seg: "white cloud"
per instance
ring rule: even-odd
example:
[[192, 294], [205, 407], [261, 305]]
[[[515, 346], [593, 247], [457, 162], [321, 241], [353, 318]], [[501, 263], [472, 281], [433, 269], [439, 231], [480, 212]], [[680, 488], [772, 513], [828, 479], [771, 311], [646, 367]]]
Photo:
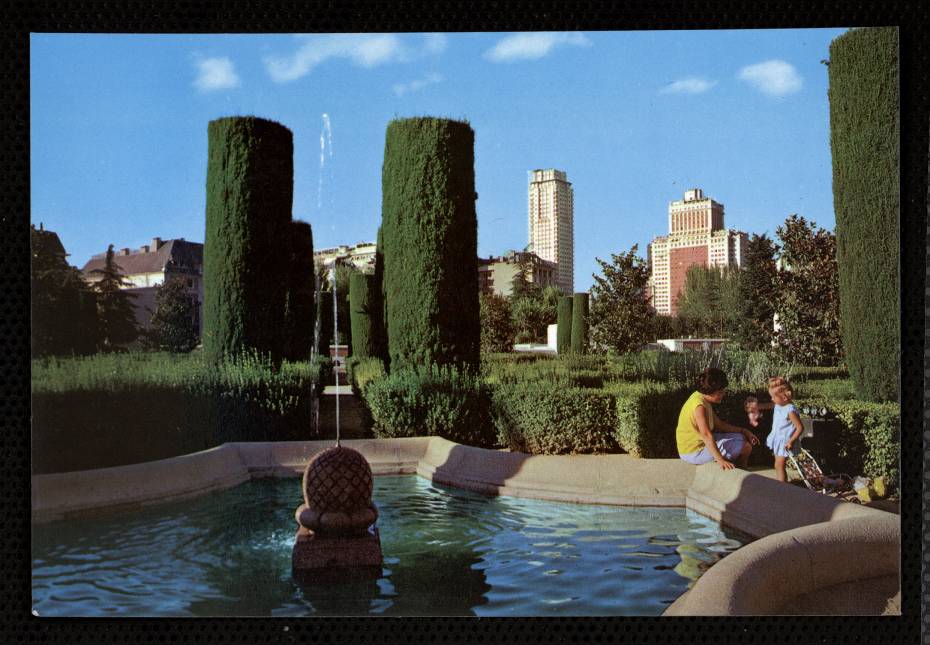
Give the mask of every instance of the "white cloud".
[[240, 80], [236, 72], [232, 61], [226, 57], [216, 57], [199, 60], [195, 62], [199, 74], [192, 84], [202, 92], [234, 88], [240, 86]]
[[508, 62], [518, 60], [535, 60], [548, 55], [555, 47], [563, 45], [582, 46], [590, 46], [591, 42], [584, 34], [577, 32], [530, 32], [515, 34], [505, 37], [484, 54], [485, 58], [493, 62]]
[[706, 92], [716, 85], [718, 81], [710, 81], [706, 79], [695, 77], [690, 77], [677, 80], [667, 85], [659, 91], [663, 94], [698, 94]]
[[417, 79], [408, 83], [401, 83], [393, 85], [393, 91], [398, 96], [402, 96], [407, 93], [417, 91], [429, 85], [441, 82], [445, 79], [440, 74], [430, 73], [420, 79]]
[[338, 58], [347, 59], [356, 65], [369, 68], [388, 63], [409, 61], [427, 55], [435, 55], [443, 52], [448, 44], [445, 34], [425, 34], [421, 47], [409, 47], [396, 34], [323, 34], [299, 36], [302, 44], [293, 55], [283, 57], [269, 56], [264, 58], [265, 68], [275, 82], [282, 83], [296, 80], [310, 73], [314, 68], [330, 59]]
[[764, 93], [773, 96], [782, 96], [799, 91], [803, 84], [803, 80], [794, 67], [785, 61], [776, 59], [744, 67], [738, 72], [738, 78], [749, 83]]

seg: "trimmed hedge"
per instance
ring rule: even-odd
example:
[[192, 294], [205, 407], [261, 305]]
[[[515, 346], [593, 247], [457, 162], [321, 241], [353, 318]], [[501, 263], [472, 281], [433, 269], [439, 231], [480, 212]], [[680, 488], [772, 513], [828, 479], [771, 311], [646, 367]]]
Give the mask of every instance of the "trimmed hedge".
[[372, 357], [363, 358], [355, 357], [350, 357], [346, 362], [347, 378], [352, 387], [355, 394], [361, 396], [366, 385], [370, 382], [376, 379], [382, 378], [386, 373], [383, 362], [380, 358]]
[[559, 454], [600, 453], [616, 451], [617, 444], [613, 437], [613, 421], [614, 399], [610, 393], [596, 389], [574, 388], [554, 388], [549, 385], [520, 384], [499, 386], [492, 389], [493, 417], [499, 444], [514, 450], [536, 454]]
[[330, 345], [332, 345], [334, 340], [334, 324], [333, 291], [329, 289], [319, 291], [319, 298], [316, 304], [318, 326], [317, 349], [318, 354], [325, 357], [330, 357]]
[[479, 367], [480, 331], [478, 292], [476, 197], [474, 175], [474, 133], [468, 123], [436, 118], [395, 119], [387, 126], [382, 178], [382, 230], [385, 298], [388, 305], [386, 322], [391, 369], [432, 364], [475, 368]]
[[382, 438], [436, 435], [467, 445], [489, 447], [494, 445], [494, 435], [490, 418], [490, 403], [487, 388], [476, 375], [447, 367], [427, 366], [395, 370], [385, 377], [371, 380], [362, 388], [362, 395], [373, 420], [373, 430], [376, 437]]
[[649, 458], [671, 458], [678, 457], [675, 432], [681, 407], [694, 389], [670, 386], [666, 384], [653, 382], [618, 385], [612, 390], [615, 398], [615, 418], [613, 436], [618, 445], [626, 452], [636, 457]]
[[585, 353], [587, 349], [588, 331], [588, 293], [576, 293], [573, 298], [572, 311], [571, 351], [577, 354], [581, 354]]
[[841, 327], [846, 360], [860, 399], [876, 401], [896, 401], [898, 397], [899, 362], [900, 349], [898, 268], [899, 252], [899, 141], [898, 32], [896, 27], [851, 29], [830, 44], [829, 85], [830, 125]]
[[289, 129], [275, 122], [254, 117], [230, 117], [210, 121], [208, 128], [208, 155], [206, 193], [206, 223], [204, 253], [203, 347], [205, 356], [215, 362], [246, 349], [254, 349], [277, 360], [286, 355], [285, 296], [288, 279], [289, 240], [293, 186], [293, 138]]
[[562, 355], [567, 354], [571, 349], [571, 336], [573, 320], [572, 315], [573, 298], [570, 296], [563, 296], [559, 298], [557, 313], [557, 354]]
[[285, 304], [286, 358], [293, 361], [309, 359], [312, 353], [314, 340], [316, 317], [315, 288], [315, 267], [313, 257], [313, 240], [311, 224], [300, 221], [291, 221], [290, 226], [290, 256]]
[[373, 322], [373, 295], [376, 288], [373, 276], [358, 272], [351, 275], [349, 281], [349, 304], [351, 335], [352, 355], [361, 358], [376, 357], [375, 334]]

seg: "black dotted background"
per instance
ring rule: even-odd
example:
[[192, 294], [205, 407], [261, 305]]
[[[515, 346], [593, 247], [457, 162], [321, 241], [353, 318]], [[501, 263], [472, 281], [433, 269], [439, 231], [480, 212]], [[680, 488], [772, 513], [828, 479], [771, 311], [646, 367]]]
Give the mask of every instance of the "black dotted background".
[[[930, 356], [923, 352], [929, 310], [925, 310], [928, 236], [928, 104], [927, 8], [921, 1], [899, 3], [770, 1], [602, 2], [561, 0], [461, 3], [393, 1], [374, 4], [351, 2], [296, 3], [231, 0], [220, 2], [75, 2], [57, 0], [0, 4], [2, 104], [0, 143], [0, 378], [2, 382], [0, 446], [6, 476], [0, 487], [3, 511], [0, 515], [0, 605], [4, 621], [0, 643], [186, 643], [250, 642], [370, 643], [413, 642], [444, 643], [670, 643], [836, 643], [853, 644], [930, 642], [921, 627], [930, 623], [921, 610], [930, 598], [923, 590], [930, 554], [921, 557], [927, 534], [922, 531], [928, 518], [919, 482], [928, 481], [930, 455], [923, 450], [920, 428], [925, 424], [923, 375], [930, 372]], [[899, 25], [901, 56], [901, 134], [902, 454], [903, 615], [899, 617], [726, 618], [402, 619], [81, 619], [41, 619], [31, 616], [30, 566], [28, 272], [29, 176], [29, 32], [147, 32], [151, 33], [421, 31], [473, 31], [766, 28]]]

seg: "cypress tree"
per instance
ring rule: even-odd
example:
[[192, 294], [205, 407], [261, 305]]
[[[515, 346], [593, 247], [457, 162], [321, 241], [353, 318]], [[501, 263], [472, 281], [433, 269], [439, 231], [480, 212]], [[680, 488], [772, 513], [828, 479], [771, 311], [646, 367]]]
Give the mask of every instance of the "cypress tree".
[[290, 360], [307, 360], [313, 347], [316, 317], [315, 294], [315, 267], [313, 255], [313, 240], [311, 224], [301, 221], [292, 221], [290, 225], [290, 252], [287, 288], [285, 304], [286, 357]]
[[391, 366], [426, 364], [451, 365], [477, 369], [480, 358], [480, 321], [478, 290], [476, 196], [474, 182], [474, 133], [468, 123], [436, 118], [412, 118], [392, 121], [387, 128], [382, 180], [382, 224], [384, 267], [384, 292], [388, 306], [386, 323]]
[[377, 232], [374, 272], [373, 280], [374, 286], [369, 295], [371, 306], [371, 313], [374, 355], [383, 360], [386, 370], [389, 366], [389, 357], [386, 325], [387, 315], [387, 303], [384, 293], [384, 283], [383, 276], [384, 272], [383, 241], [382, 229], [380, 225]]
[[574, 353], [582, 354], [586, 352], [588, 333], [588, 293], [576, 293], [573, 298], [572, 311], [571, 350]]
[[898, 275], [899, 243], [899, 127], [898, 32], [896, 27], [853, 29], [833, 41], [830, 46], [829, 83], [830, 125], [841, 327], [846, 361], [859, 397], [869, 400], [897, 400], [899, 371], [899, 300]]
[[205, 356], [217, 361], [229, 353], [236, 353], [245, 348], [253, 348], [278, 360], [286, 353], [287, 332], [284, 315], [288, 276], [289, 243], [293, 185], [293, 143], [291, 131], [275, 122], [254, 117], [230, 117], [210, 121], [208, 129], [208, 152], [204, 273], [203, 343]]
[[320, 291], [317, 303], [317, 318], [319, 326], [319, 333], [317, 350], [318, 354], [324, 357], [330, 357], [330, 345], [334, 344], [334, 324], [333, 293], [331, 289], [328, 289]]
[[559, 300], [557, 312], [557, 353], [561, 355], [570, 352], [571, 348], [572, 326], [573, 322], [572, 315], [573, 297], [569, 296], [562, 296]]
[[370, 357], [375, 356], [373, 320], [372, 296], [376, 290], [374, 276], [358, 272], [351, 275], [349, 281], [349, 308], [351, 320], [351, 335], [352, 355], [356, 357]]
[[100, 275], [100, 280], [95, 283], [99, 336], [103, 350], [114, 350], [118, 346], [130, 343], [138, 338], [139, 330], [135, 315], [135, 306], [132, 301], [138, 296], [123, 290], [133, 284], [126, 280], [114, 259], [113, 245], [109, 244], [107, 251], [104, 268], [92, 271]]

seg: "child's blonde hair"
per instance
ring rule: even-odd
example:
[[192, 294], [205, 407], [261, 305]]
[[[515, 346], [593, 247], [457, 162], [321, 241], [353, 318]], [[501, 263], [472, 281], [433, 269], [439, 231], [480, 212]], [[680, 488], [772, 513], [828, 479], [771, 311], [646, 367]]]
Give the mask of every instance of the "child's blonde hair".
[[768, 383], [768, 390], [771, 395], [776, 394], [785, 394], [790, 402], [793, 396], [793, 388], [786, 378], [780, 376], [770, 377]]
[[751, 405], [758, 403], [758, 399], [754, 396], [751, 395], [746, 397], [744, 401], [744, 411], [748, 412]]

